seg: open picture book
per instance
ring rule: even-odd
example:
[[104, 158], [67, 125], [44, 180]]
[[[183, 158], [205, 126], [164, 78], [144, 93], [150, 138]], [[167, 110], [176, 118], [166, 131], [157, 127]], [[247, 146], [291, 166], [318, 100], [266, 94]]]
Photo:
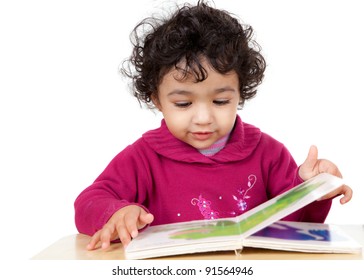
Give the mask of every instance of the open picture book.
[[125, 249], [125, 259], [145, 259], [173, 255], [232, 250], [239, 251], [245, 247], [250, 247], [307, 252], [346, 253], [358, 253], [362, 251], [361, 245], [341, 231], [339, 227], [333, 225], [313, 223], [278, 221], [339, 187], [343, 184], [343, 180], [330, 174], [323, 173], [299, 185], [236, 217], [211, 220], [203, 220], [162, 225], [148, 227], [137, 236]]

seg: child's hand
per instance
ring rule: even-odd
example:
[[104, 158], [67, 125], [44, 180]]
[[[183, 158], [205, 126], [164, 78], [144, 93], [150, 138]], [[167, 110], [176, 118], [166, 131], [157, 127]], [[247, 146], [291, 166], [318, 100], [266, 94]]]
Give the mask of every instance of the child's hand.
[[[318, 151], [316, 146], [311, 146], [307, 157], [303, 164], [300, 167], [299, 172], [299, 176], [305, 181], [321, 173], [329, 173], [335, 176], [342, 178], [342, 176], [337, 166], [333, 163], [327, 160], [323, 159], [318, 159]], [[342, 185], [341, 187], [334, 191], [324, 196], [320, 200], [332, 198], [339, 195], [344, 195], [340, 200], [341, 204], [346, 203], [351, 200], [352, 196], [352, 189], [346, 185]]]
[[138, 229], [142, 228], [146, 225], [151, 223], [154, 219], [154, 216], [146, 211], [140, 207], [135, 205], [131, 205], [123, 208], [114, 213], [106, 224], [98, 231], [93, 235], [87, 247], [88, 250], [92, 250], [96, 248], [96, 246], [100, 241], [102, 249], [107, 249], [110, 245], [110, 241], [117, 239], [118, 237], [125, 247], [131, 242], [131, 238], [135, 238], [138, 234]]

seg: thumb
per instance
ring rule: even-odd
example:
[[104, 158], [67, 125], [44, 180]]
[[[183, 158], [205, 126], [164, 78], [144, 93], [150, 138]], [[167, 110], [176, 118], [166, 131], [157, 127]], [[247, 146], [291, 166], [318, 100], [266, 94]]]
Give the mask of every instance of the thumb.
[[316, 146], [314, 145], [312, 145], [309, 150], [308, 154], [303, 164], [307, 167], [305, 168], [313, 169], [316, 164], [318, 160], [318, 150]]
[[138, 221], [138, 229], [140, 229], [144, 227], [148, 224], [152, 223], [154, 219], [154, 216], [150, 213], [148, 213], [144, 211], [140, 214]]

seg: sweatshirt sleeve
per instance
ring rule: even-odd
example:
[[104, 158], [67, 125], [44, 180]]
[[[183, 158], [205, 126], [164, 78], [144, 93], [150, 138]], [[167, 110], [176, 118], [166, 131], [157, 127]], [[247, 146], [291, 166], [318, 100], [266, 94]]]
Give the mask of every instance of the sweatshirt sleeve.
[[[270, 168], [268, 185], [268, 196], [271, 198], [276, 196], [290, 189], [303, 182], [298, 173], [299, 168], [291, 155], [285, 146], [282, 146], [278, 159]], [[294, 212], [283, 218], [283, 220], [291, 221], [310, 222], [323, 223], [328, 215], [331, 205], [332, 199], [320, 201], [315, 201], [304, 207]]]
[[132, 204], [140, 206], [148, 211], [142, 204], [146, 199], [146, 190], [140, 190], [147, 186], [148, 177], [141, 163], [137, 159], [137, 154], [132, 144], [116, 156], [94, 182], [94, 183], [81, 192], [76, 199], [74, 203], [75, 213], [75, 223], [78, 230], [81, 233], [92, 235], [104, 225], [115, 212], [124, 207]]

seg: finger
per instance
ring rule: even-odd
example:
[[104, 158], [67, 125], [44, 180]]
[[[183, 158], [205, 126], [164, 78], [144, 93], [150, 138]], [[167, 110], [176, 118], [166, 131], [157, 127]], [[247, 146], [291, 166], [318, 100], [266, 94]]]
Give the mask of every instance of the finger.
[[332, 198], [332, 199], [338, 197], [336, 196], [345, 195], [340, 199], [340, 203], [343, 204], [344, 204], [350, 201], [352, 197], [352, 189], [346, 185], [342, 185], [341, 187], [327, 194], [319, 199], [317, 200], [319, 201]]
[[104, 251], [106, 249], [110, 246], [110, 242], [113, 236], [114, 228], [114, 227], [106, 225], [106, 227], [105, 225], [101, 231], [100, 236], [101, 247]]
[[86, 248], [87, 250], [91, 250], [95, 249], [95, 248], [97, 244], [100, 240], [100, 235], [101, 231], [100, 230], [98, 231], [91, 237], [90, 241], [87, 245]]
[[352, 189], [349, 187], [345, 185], [343, 186], [343, 190], [342, 192], [344, 196], [340, 199], [340, 203], [343, 204], [344, 204], [350, 201], [352, 197], [353, 193]]
[[314, 145], [312, 145], [309, 150], [308, 154], [304, 162], [304, 164], [308, 166], [310, 169], [314, 169], [315, 166], [318, 160], [318, 150], [316, 146]]
[[337, 166], [330, 161], [328, 160], [319, 160], [319, 173], [323, 173], [323, 172], [331, 174], [338, 177], [342, 178], [342, 175], [340, 171]]
[[129, 232], [125, 226], [124, 223], [117, 228], [117, 230], [120, 241], [125, 247], [129, 244], [131, 240], [131, 236]]
[[148, 224], [152, 223], [154, 219], [154, 216], [150, 213], [145, 213], [147, 212], [143, 213], [142, 213], [139, 218], [138, 223], [138, 229], [140, 229], [144, 227]]
[[140, 214], [141, 216], [141, 212], [139, 209], [136, 211], [129, 212], [126, 216], [125, 214], [124, 220], [126, 229], [131, 237], [134, 238], [138, 235], [138, 226], [137, 226], [139, 219]]

